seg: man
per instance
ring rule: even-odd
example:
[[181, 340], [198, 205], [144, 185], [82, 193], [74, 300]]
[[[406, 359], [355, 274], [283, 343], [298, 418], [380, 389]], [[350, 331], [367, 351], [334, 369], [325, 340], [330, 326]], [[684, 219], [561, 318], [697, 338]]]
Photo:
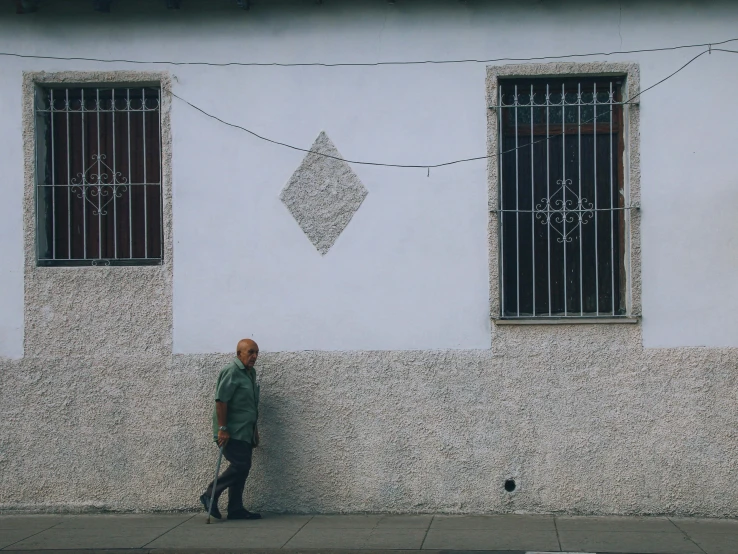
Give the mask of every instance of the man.
[[[251, 466], [253, 448], [258, 446], [259, 440], [257, 425], [259, 397], [259, 386], [256, 382], [256, 373], [254, 368], [259, 352], [258, 346], [252, 339], [242, 339], [237, 346], [236, 356], [220, 373], [216, 385], [213, 424], [214, 439], [223, 449], [223, 454], [230, 464], [217, 481], [211, 515], [218, 519], [222, 517], [218, 509], [218, 500], [223, 491], [228, 487], [228, 519], [260, 519], [260, 514], [250, 512], [243, 507], [243, 491]], [[206, 491], [199, 499], [208, 512], [214, 487], [212, 481]]]

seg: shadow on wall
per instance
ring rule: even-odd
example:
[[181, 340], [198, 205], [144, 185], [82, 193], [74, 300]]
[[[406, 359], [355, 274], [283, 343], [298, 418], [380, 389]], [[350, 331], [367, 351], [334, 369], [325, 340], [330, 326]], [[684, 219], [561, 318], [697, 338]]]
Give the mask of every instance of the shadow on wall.
[[336, 497], [351, 496], [350, 491], [343, 490], [352, 486], [345, 478], [346, 473], [353, 474], [351, 459], [346, 453], [354, 435], [352, 422], [344, 420], [340, 425], [347, 428], [330, 430], [330, 406], [318, 397], [311, 394], [306, 386], [297, 387], [304, 394], [286, 395], [283, 390], [263, 386], [260, 407], [260, 431], [262, 446], [255, 450], [251, 475], [247, 483], [244, 498], [246, 505], [258, 510], [289, 512], [321, 513], [335, 510]]
[[299, 490], [302, 486], [299, 479], [295, 478], [296, 469], [307, 462], [303, 460], [301, 464], [294, 446], [300, 442], [293, 440], [287, 413], [286, 398], [271, 394], [262, 388], [259, 412], [261, 444], [254, 452], [252, 470], [245, 489], [244, 500], [246, 506], [255, 509], [278, 505], [277, 498], [294, 497], [289, 493], [284, 496], [283, 492]]

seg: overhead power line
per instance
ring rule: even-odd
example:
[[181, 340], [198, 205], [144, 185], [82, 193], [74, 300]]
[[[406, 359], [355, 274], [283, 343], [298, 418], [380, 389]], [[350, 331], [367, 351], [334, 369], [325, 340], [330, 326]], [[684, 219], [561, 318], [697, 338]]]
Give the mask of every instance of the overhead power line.
[[[110, 63], [190, 65], [203, 65], [220, 67], [229, 66], [278, 66], [282, 67], [303, 66], [321, 66], [328, 67], [429, 64], [474, 63], [488, 63], [505, 61], [528, 62], [556, 59], [650, 52], [657, 52], [702, 47], [706, 48], [672, 73], [654, 84], [644, 89], [623, 104], [633, 104], [638, 97], [675, 76], [700, 57], [713, 51], [738, 54], [738, 50], [715, 48], [716, 46], [738, 41], [738, 37], [716, 42], [624, 51], [603, 52], [522, 58], [502, 58], [483, 60], [440, 60], [362, 63], [296, 63], [292, 64], [249, 62], [231, 62], [223, 63], [201, 62], [145, 61], [138, 60], [108, 59], [28, 55], [16, 53], [0, 52], [0, 56], [10, 56], [22, 58], [63, 60], [64, 61], [92, 61]], [[294, 150], [340, 160], [359, 165], [378, 166], [384, 167], [425, 169], [438, 168], [468, 162], [490, 159], [523, 148], [529, 148], [531, 143], [491, 155], [470, 157], [438, 163], [424, 164], [396, 164], [347, 159], [318, 152], [266, 137], [248, 128], [225, 120], [188, 101], [170, 90], [166, 90], [171, 95], [200, 113], [220, 123], [247, 133], [260, 140]], [[556, 134], [532, 142], [535, 144], [555, 138], [560, 135]], [[578, 127], [592, 122], [592, 120], [578, 123]]]
[[[225, 120], [201, 108], [178, 95], [171, 90], [167, 90], [168, 93], [190, 107], [208, 117], [220, 123], [247, 133], [263, 141], [294, 150], [333, 159], [341, 160], [351, 164], [399, 168], [432, 169], [468, 162], [494, 158], [500, 155], [509, 153], [522, 148], [530, 148], [532, 144], [536, 144], [560, 136], [559, 134], [551, 135], [528, 144], [500, 152], [496, 154], [465, 158], [440, 163], [422, 164], [401, 164], [385, 163], [348, 159], [307, 149], [266, 137], [248, 128]], [[644, 89], [622, 104], [634, 104], [637, 98], [675, 76], [703, 55], [708, 54], [711, 50], [707, 49], [701, 52], [670, 74], [654, 84]], [[579, 122], [578, 127], [592, 122], [593, 120]], [[611, 112], [613, 108], [598, 115], [598, 118]]]
[[484, 59], [413, 60], [405, 61], [385, 61], [356, 63], [344, 62], [331, 63], [321, 62], [298, 62], [292, 63], [270, 62], [240, 62], [236, 61], [224, 62], [192, 61], [114, 59], [83, 57], [69, 57], [45, 55], [25, 54], [13, 52], [0, 52], [0, 56], [28, 59], [35, 59], [69, 61], [83, 61], [103, 63], [147, 64], [158, 65], [227, 67], [231, 66], [252, 67], [365, 67], [400, 65], [446, 64], [483, 63], [518, 62], [528, 62], [580, 58], [598, 56], [607, 56], [670, 51], [694, 48], [710, 48], [738, 41], [738, 37], [725, 40], [707, 43], [690, 44], [662, 47], [604, 52], [576, 53], [570, 54], [528, 57], [508, 57]]

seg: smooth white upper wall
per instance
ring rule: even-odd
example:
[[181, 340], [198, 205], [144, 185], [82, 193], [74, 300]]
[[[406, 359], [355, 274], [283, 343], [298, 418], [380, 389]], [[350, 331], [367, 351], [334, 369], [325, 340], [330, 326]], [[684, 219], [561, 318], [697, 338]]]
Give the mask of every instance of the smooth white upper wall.
[[[327, 256], [320, 256], [278, 198], [281, 190], [302, 159], [301, 153], [272, 145], [206, 118], [175, 99], [172, 109], [174, 202], [174, 349], [183, 353], [230, 351], [241, 336], [254, 336], [264, 350], [303, 350], [490, 348], [486, 161], [479, 161], [432, 170], [352, 166], [370, 194]], [[396, 60], [523, 57], [646, 48], [734, 39], [738, 6], [718, 2], [698, 7], [689, 2], [623, 3], [581, 2], [445, 2], [270, 2], [242, 12], [227, 2], [183, 3], [183, 10], [165, 12], [163, 5], [115, 3], [111, 14], [92, 13], [87, 2], [71, 3], [72, 11], [44, 4], [38, 14], [15, 16], [10, 5], [0, 7], [0, 50], [42, 55], [194, 61], [361, 62]], [[391, 163], [430, 164], [486, 154], [485, 64], [319, 68], [164, 66], [3, 58], [0, 64], [0, 134], [3, 201], [0, 205], [0, 311], [0, 355], [18, 356], [22, 349], [22, 273], [20, 93], [22, 70], [169, 69], [175, 77], [175, 93], [215, 115], [275, 139], [307, 148], [324, 129], [345, 158]], [[731, 212], [738, 199], [738, 158], [732, 153], [738, 141], [738, 115], [731, 97], [738, 83], [738, 55], [716, 53], [701, 58], [671, 80], [641, 97], [642, 217], [644, 341], [646, 346], [738, 346], [737, 226]], [[679, 51], [591, 58], [640, 62], [644, 89], [671, 73], [699, 51]]]
[[[23, 161], [21, 132], [21, 91], [18, 69], [5, 58], [0, 63], [0, 194], [2, 198], [0, 202], [0, 357], [21, 358], [23, 354], [23, 305], [24, 299], [23, 270], [22, 208], [23, 186]], [[5, 21], [0, 19], [0, 43], [3, 43]]]

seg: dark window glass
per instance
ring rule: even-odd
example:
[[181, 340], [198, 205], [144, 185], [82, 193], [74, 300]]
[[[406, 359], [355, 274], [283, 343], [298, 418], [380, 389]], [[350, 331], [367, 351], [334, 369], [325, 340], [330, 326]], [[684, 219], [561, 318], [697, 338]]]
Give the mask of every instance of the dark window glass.
[[158, 88], [146, 87], [80, 88], [38, 88], [36, 94], [38, 264], [43, 265], [142, 265], [162, 262], [162, 191], [160, 129], [160, 94]]
[[583, 79], [560, 80], [538, 79], [501, 81], [500, 93], [500, 228], [502, 317], [552, 316], [557, 317], [616, 316], [625, 314], [624, 232], [626, 207], [623, 192], [623, 113], [621, 101], [621, 80], [614, 78]]

